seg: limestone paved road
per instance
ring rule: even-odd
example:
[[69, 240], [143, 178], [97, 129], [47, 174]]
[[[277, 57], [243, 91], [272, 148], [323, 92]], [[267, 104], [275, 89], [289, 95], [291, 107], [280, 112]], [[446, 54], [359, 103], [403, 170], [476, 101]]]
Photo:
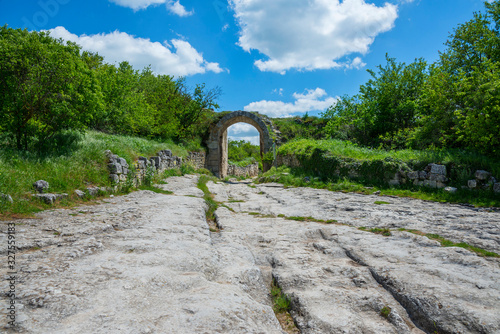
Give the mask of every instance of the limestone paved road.
[[[17, 328], [8, 328], [6, 314], [8, 283], [2, 279], [0, 332], [43, 333], [282, 333], [281, 328], [272, 311], [269, 292], [272, 277], [292, 299], [292, 315], [301, 333], [500, 333], [500, 259], [483, 258], [461, 248], [443, 248], [435, 241], [406, 232], [395, 231], [392, 236], [386, 237], [358, 230], [358, 226], [418, 229], [427, 233], [436, 233], [456, 242], [462, 241], [500, 253], [500, 213], [406, 199], [338, 193], [305, 188], [286, 189], [276, 184], [261, 185], [209, 183], [209, 188], [215, 197], [233, 210], [221, 207], [216, 212], [221, 233], [210, 233], [203, 214], [206, 208], [196, 184], [196, 176], [169, 178], [164, 188], [174, 191], [174, 196], [143, 191], [108, 199], [99, 205], [42, 212], [37, 219], [16, 221], [16, 241], [21, 250], [17, 255]], [[317, 219], [335, 219], [345, 225], [287, 220], [276, 216], [311, 216]], [[2, 224], [0, 238], [2, 256], [6, 258], [6, 224]], [[7, 267], [3, 264], [0, 271], [1, 278], [7, 276]], [[391, 308], [388, 317], [380, 315], [383, 308]], [[386, 201], [392, 204], [376, 205], [374, 201]]]

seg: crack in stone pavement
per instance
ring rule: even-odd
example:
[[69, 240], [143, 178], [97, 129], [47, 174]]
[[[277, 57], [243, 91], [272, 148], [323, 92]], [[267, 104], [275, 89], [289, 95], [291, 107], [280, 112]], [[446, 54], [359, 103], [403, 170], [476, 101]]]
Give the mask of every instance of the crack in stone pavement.
[[[217, 224], [223, 229], [218, 233], [211, 233], [205, 219], [205, 204], [195, 176], [170, 177], [161, 188], [175, 192], [172, 196], [143, 191], [104, 200], [100, 205], [46, 211], [39, 214], [37, 219], [16, 220], [16, 243], [21, 248], [16, 257], [18, 276], [16, 287], [17, 327], [13, 329], [7, 327], [6, 309], [8, 298], [7, 268], [1, 267], [0, 332], [42, 333], [283, 333], [273, 311], [269, 290], [273, 278], [292, 300], [291, 314], [301, 333], [500, 333], [500, 259], [484, 258], [464, 249], [455, 247], [444, 248], [437, 242], [415, 234], [395, 231], [390, 238], [358, 230], [359, 226], [398, 229], [415, 229], [440, 235], [455, 242], [463, 242], [500, 253], [500, 214], [460, 206], [389, 197], [339, 193], [307, 188], [284, 189], [280, 184], [265, 184], [252, 188], [243, 182], [230, 184], [208, 182], [208, 186], [216, 201], [223, 202], [234, 211], [221, 206], [216, 212]], [[291, 221], [277, 215], [311, 217], [324, 220], [334, 219], [345, 225]], [[7, 245], [7, 222], [1, 222], [0, 244]], [[377, 200], [390, 202], [386, 205], [374, 205]], [[0, 247], [0, 251], [6, 259], [6, 247]]]

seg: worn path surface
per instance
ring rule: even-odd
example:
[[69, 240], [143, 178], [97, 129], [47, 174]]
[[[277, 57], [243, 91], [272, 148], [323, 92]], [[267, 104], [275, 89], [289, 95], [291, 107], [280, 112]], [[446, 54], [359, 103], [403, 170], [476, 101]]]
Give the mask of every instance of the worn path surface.
[[[403, 228], [438, 234], [455, 242], [462, 242], [500, 253], [500, 214], [464, 207], [398, 198], [338, 193], [306, 188], [285, 189], [277, 184], [258, 185], [254, 188], [245, 183], [223, 184], [208, 183], [210, 191], [231, 210], [221, 206], [216, 213], [221, 232], [210, 232], [204, 214], [206, 207], [196, 186], [196, 176], [170, 178], [164, 188], [173, 191], [173, 196], [144, 191], [109, 199], [100, 205], [42, 212], [37, 219], [16, 221], [16, 243], [21, 248], [16, 257], [17, 280], [16, 284], [17, 328], [8, 330], [6, 314], [8, 282], [2, 279], [0, 332], [43, 333], [282, 333], [281, 328], [273, 313], [269, 292], [271, 281], [275, 280], [292, 300], [292, 315], [300, 331], [306, 333], [500, 333], [500, 259], [484, 258], [464, 249], [455, 247], [444, 248], [436, 241], [396, 229]], [[286, 218], [292, 216], [313, 217], [319, 220], [336, 219], [339, 224], [294, 221]], [[392, 236], [387, 237], [359, 230], [360, 226], [392, 229]], [[6, 259], [6, 223], [1, 225], [0, 241], [2, 256]], [[2, 265], [0, 272], [2, 278], [7, 276], [7, 267]], [[391, 204], [377, 205], [375, 201], [384, 201]]]

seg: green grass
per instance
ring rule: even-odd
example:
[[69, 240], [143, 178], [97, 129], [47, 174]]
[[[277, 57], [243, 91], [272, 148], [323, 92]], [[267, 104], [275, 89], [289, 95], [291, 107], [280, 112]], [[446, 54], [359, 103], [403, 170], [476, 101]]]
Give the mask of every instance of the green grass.
[[432, 240], [436, 240], [436, 241], [440, 242], [441, 246], [446, 247], [458, 247], [466, 249], [475, 253], [480, 256], [488, 257], [492, 257], [499, 258], [500, 255], [494, 252], [488, 251], [481, 248], [470, 245], [464, 242], [456, 243], [441, 236], [437, 234], [431, 234], [422, 232], [418, 230], [411, 229], [399, 228], [398, 231], [404, 231], [419, 235], [424, 236]]
[[380, 201], [375, 201], [374, 204], [378, 205], [382, 205], [391, 204], [390, 202]]
[[152, 191], [156, 193], [168, 195], [173, 194], [173, 192], [172, 191], [164, 190], [160, 188], [150, 185], [151, 186], [144, 185], [142, 185], [137, 188], [140, 190], [147, 190]]
[[[210, 225], [215, 222], [215, 212], [219, 206], [219, 203], [215, 201], [207, 186], [207, 182], [215, 179], [216, 178], [205, 175], [201, 175], [198, 180], [197, 186], [204, 194], [203, 198], [208, 206], [208, 209], [206, 213], [206, 217], [207, 221]], [[212, 229], [215, 229], [215, 227], [211, 226]]]
[[370, 232], [375, 234], [379, 234], [385, 236], [391, 236], [392, 234], [390, 229], [388, 228], [382, 228], [384, 229], [378, 228], [372, 228], [368, 230], [366, 227], [360, 227], [357, 229], [364, 231]]
[[385, 306], [381, 309], [380, 314], [381, 316], [385, 318], [388, 318], [390, 314], [392, 311], [391, 307]]
[[277, 284], [275, 280], [273, 279], [271, 287], [271, 295], [273, 302], [273, 310], [277, 313], [289, 312], [291, 308], [291, 306], [290, 299], [283, 293], [281, 289]]
[[396, 159], [407, 162], [421, 162], [421, 164], [434, 163], [461, 165], [468, 165], [474, 168], [482, 169], [486, 169], [496, 175], [500, 175], [500, 165], [498, 159], [491, 158], [477, 153], [478, 152], [457, 149], [437, 150], [390, 150], [374, 149], [360, 146], [348, 141], [336, 140], [333, 139], [325, 140], [298, 139], [286, 143], [278, 148], [278, 154], [282, 154], [311, 155], [315, 148], [322, 150], [336, 156], [356, 159], [361, 160], [383, 160], [387, 158]]
[[245, 167], [254, 163], [258, 161], [253, 157], [248, 157], [244, 159], [239, 161], [234, 161], [230, 160], [229, 159], [228, 164], [233, 165], [240, 167]]
[[[0, 146], [0, 193], [8, 194], [12, 196], [14, 203], [10, 204], [4, 201], [0, 202], [0, 217], [6, 218], [20, 216], [29, 216], [38, 211], [59, 206], [63, 204], [68, 205], [81, 202], [74, 194], [74, 190], [78, 189], [83, 190], [89, 186], [109, 186], [109, 177], [106, 158], [104, 154], [104, 150], [110, 150], [114, 153], [126, 159], [130, 166], [140, 155], [149, 157], [155, 155], [157, 151], [170, 148], [175, 156], [187, 156], [186, 149], [169, 141], [163, 142], [127, 136], [111, 135], [89, 130], [80, 140], [60, 149], [49, 152], [32, 152], [18, 151], [11, 148]], [[70, 196], [68, 200], [51, 206], [31, 199], [32, 185], [36, 180], [46, 180], [50, 184], [49, 192], [56, 193], [68, 193]]]

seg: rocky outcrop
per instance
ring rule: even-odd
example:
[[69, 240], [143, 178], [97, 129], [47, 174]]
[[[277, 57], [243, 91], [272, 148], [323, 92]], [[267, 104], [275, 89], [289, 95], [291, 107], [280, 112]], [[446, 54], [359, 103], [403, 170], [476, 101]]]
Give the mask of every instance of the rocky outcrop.
[[494, 176], [490, 172], [483, 170], [477, 170], [474, 175], [474, 179], [468, 180], [467, 187], [471, 189], [475, 189], [492, 190], [496, 193], [500, 193], [500, 184]]

